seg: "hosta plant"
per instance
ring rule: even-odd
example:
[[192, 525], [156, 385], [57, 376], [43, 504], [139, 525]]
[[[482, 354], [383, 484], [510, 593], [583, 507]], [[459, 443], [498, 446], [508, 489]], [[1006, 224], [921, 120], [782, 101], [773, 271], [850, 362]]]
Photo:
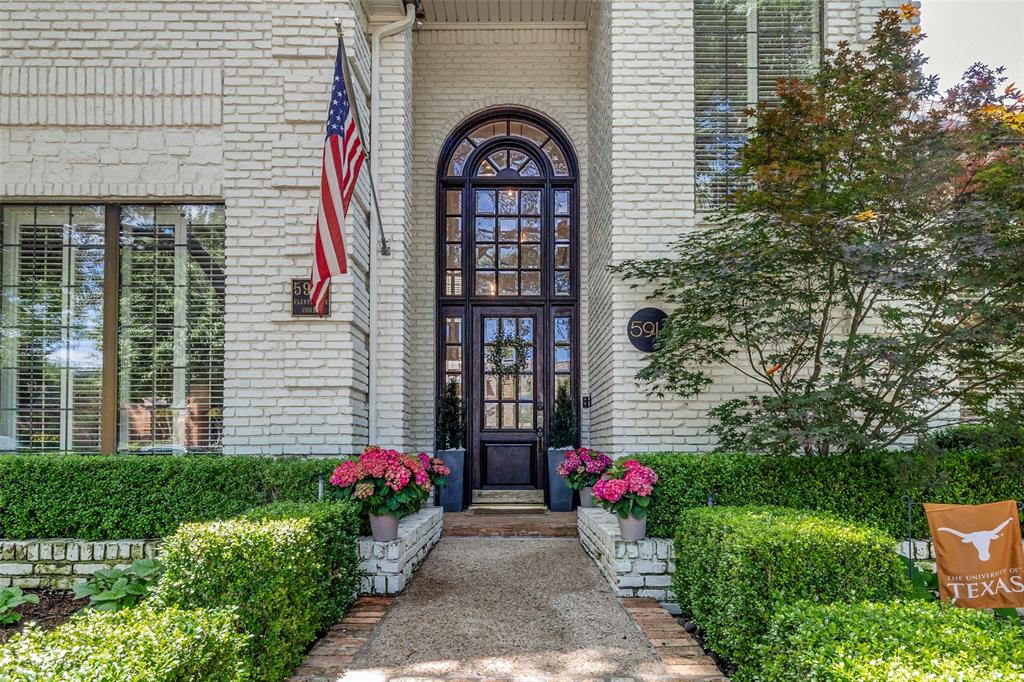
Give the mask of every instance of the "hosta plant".
[[658, 477], [654, 470], [642, 464], [633, 458], [617, 464], [595, 483], [593, 493], [595, 501], [602, 507], [624, 519], [631, 516], [640, 519], [646, 518], [647, 513]]
[[613, 464], [611, 458], [602, 452], [582, 447], [577, 449], [566, 452], [562, 462], [558, 464], [557, 471], [566, 481], [569, 487], [578, 490], [587, 487], [593, 487], [605, 472], [609, 470]]
[[143, 559], [134, 561], [127, 569], [100, 569], [87, 581], [73, 586], [76, 598], [89, 598], [89, 606], [100, 611], [114, 611], [133, 606], [149, 595], [150, 591], [164, 570], [163, 564], [154, 559]]
[[26, 594], [18, 587], [7, 587], [0, 590], [0, 625], [8, 625], [18, 622], [22, 615], [13, 609], [25, 603], [39, 604], [39, 596], [32, 594]]
[[343, 461], [332, 474], [330, 482], [339, 489], [338, 495], [357, 504], [361, 513], [379, 516], [390, 515], [400, 518], [417, 512], [427, 497], [432, 484], [432, 475], [438, 477], [446, 476], [451, 472], [438, 460], [423, 460], [418, 456], [406, 454], [370, 445], [360, 457]]

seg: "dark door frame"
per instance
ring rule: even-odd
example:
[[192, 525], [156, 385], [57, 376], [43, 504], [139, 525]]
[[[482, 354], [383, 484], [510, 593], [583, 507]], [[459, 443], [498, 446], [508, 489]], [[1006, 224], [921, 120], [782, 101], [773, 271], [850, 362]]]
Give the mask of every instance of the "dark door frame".
[[[580, 239], [581, 235], [578, 163], [572, 144], [558, 126], [539, 114], [519, 107], [501, 107], [481, 112], [469, 118], [451, 132], [438, 158], [436, 173], [435, 290], [436, 310], [435, 327], [435, 424], [439, 399], [450, 372], [446, 371], [445, 317], [462, 317], [462, 381], [466, 423], [467, 472], [473, 472], [464, 477], [467, 494], [480, 480], [480, 453], [474, 451], [474, 435], [481, 417], [482, 403], [466, 388], [476, 381], [472, 364], [477, 342], [473, 333], [475, 310], [483, 308], [527, 308], [538, 310], [535, 387], [539, 402], [544, 405], [541, 443], [536, 455], [537, 487], [546, 488], [546, 444], [555, 391], [553, 320], [555, 316], [571, 318], [571, 385], [577, 425], [576, 441], [578, 445], [581, 410], [580, 379]], [[471, 197], [475, 188], [512, 187], [519, 189], [541, 189], [542, 235], [541, 296], [480, 296], [475, 293]], [[465, 161], [464, 173], [457, 175], [447, 175], [448, 163], [469, 133], [485, 124], [504, 120], [528, 123], [549, 136], [563, 150], [569, 174], [556, 176], [550, 162], [536, 144], [515, 135], [498, 136], [477, 146]], [[554, 261], [554, 191], [558, 189], [570, 189], [570, 221], [571, 295], [553, 295]], [[543, 169], [541, 177], [520, 178], [499, 177], [473, 177], [473, 168], [497, 146], [514, 147], [534, 157]], [[456, 295], [446, 295], [446, 215], [446, 193], [450, 190], [460, 190], [462, 196], [461, 219], [462, 223], [461, 256], [462, 292]]]

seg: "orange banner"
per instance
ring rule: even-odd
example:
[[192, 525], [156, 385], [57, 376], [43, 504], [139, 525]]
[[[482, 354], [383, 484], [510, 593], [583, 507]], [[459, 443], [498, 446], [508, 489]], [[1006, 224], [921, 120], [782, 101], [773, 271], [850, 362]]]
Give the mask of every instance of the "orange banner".
[[1024, 607], [1024, 552], [1016, 501], [1004, 501], [980, 505], [924, 504], [929, 525], [936, 559], [941, 599], [963, 607], [982, 608]]

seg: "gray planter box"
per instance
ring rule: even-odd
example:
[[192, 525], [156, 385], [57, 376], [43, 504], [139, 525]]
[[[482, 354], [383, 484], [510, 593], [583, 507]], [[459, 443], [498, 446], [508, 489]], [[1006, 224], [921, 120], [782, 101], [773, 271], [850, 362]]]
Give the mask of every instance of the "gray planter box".
[[549, 507], [550, 511], [562, 512], [573, 511], [573, 490], [557, 472], [557, 466], [564, 458], [565, 453], [573, 448], [549, 448], [547, 452], [547, 467], [549, 495]]
[[464, 510], [465, 449], [455, 449], [453, 450], [441, 450], [436, 452], [436, 456], [441, 459], [451, 471], [447, 486], [441, 488], [439, 493], [440, 503], [445, 512], [460, 512]]

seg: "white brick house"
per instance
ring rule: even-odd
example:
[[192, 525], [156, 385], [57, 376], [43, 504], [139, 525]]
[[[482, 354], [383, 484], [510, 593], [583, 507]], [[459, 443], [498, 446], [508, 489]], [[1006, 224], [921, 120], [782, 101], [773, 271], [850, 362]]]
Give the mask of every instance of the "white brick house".
[[[370, 441], [405, 449], [433, 449], [436, 396], [449, 376], [462, 381], [470, 407], [470, 450], [534, 463], [541, 402], [550, 416], [557, 381], [571, 385], [582, 442], [613, 452], [709, 448], [707, 410], [721, 395], [685, 402], [648, 398], [633, 380], [645, 357], [625, 336], [629, 316], [651, 303], [608, 272], [609, 264], [660, 251], [699, 220], [699, 86], [708, 73], [738, 67], [753, 98], [773, 70], [758, 61], [759, 23], [739, 0], [423, 0], [421, 26], [407, 20], [403, 0], [336, 0], [151, 2], [7, 0], [0, 9], [0, 201], [4, 208], [4, 344], [0, 365], [0, 449], [114, 449], [154, 443], [217, 446], [230, 453], [331, 453], [359, 451]], [[346, 229], [351, 274], [334, 280], [329, 318], [292, 317], [291, 281], [309, 275], [325, 114], [335, 51], [334, 17], [341, 17], [390, 254], [381, 256], [365, 172]], [[804, 42], [785, 43], [798, 61], [816, 57], [821, 46], [864, 39], [878, 10], [897, 0], [805, 0], [790, 3], [806, 20], [793, 21]], [[529, 385], [487, 386], [483, 345], [497, 318], [519, 320], [537, 357]], [[506, 126], [481, 144], [523, 172], [475, 167], [439, 174], [439, 159], [458, 144], [467, 122]], [[473, 197], [487, 188], [520, 200], [507, 218], [490, 218]], [[718, 12], [743, 54], [720, 58], [708, 36]], [[521, 132], [523, 123], [556, 141], [550, 152]], [[32, 308], [17, 304], [44, 285], [56, 292]], [[463, 193], [461, 208], [448, 210], [441, 186]], [[446, 266], [448, 217], [452, 217], [451, 257], [464, 259], [455, 270]], [[223, 317], [206, 328], [195, 320], [199, 306]], [[719, 391], [746, 390], [741, 380], [722, 376]], [[445, 338], [446, 317], [458, 317], [461, 336]], [[476, 232], [495, 222], [500, 233], [489, 243]], [[19, 346], [35, 323], [44, 341]], [[503, 247], [501, 228], [509, 221], [515, 234]], [[193, 298], [192, 283], [205, 276], [207, 287]], [[568, 233], [552, 233], [563, 218]]]

